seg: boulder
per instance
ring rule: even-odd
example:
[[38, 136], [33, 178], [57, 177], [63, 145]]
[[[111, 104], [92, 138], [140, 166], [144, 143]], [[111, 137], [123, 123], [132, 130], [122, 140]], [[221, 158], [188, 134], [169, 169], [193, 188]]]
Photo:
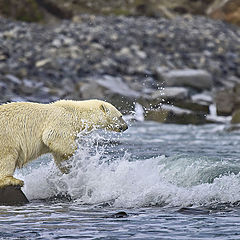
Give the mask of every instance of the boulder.
[[97, 80], [97, 83], [102, 87], [106, 89], [110, 92], [111, 92], [125, 96], [126, 97], [137, 98], [141, 95], [138, 92], [131, 89], [129, 87], [120, 77], [114, 77], [107, 75], [106, 75], [101, 79]]
[[231, 123], [235, 124], [240, 123], [240, 109], [237, 110], [236, 109], [232, 115], [232, 118]]
[[234, 93], [234, 110], [236, 109], [240, 109], [240, 83], [238, 83], [240, 82], [236, 83], [233, 89]]
[[170, 71], [164, 75], [165, 83], [166, 86], [184, 86], [194, 88], [201, 91], [204, 90], [208, 90], [212, 88], [213, 84], [213, 82], [211, 74], [204, 70], [186, 69], [182, 69], [184, 70], [174, 70]]
[[225, 89], [218, 90], [215, 95], [215, 101], [216, 105], [217, 115], [226, 116], [231, 115], [234, 107], [234, 93], [232, 88], [223, 88]]
[[190, 110], [194, 112], [204, 113], [205, 114], [209, 114], [209, 108], [210, 104], [205, 102], [188, 100], [183, 100], [181, 101], [177, 100], [179, 101], [174, 101], [171, 103], [175, 106], [185, 109]]
[[0, 188], [0, 205], [22, 205], [30, 202], [28, 200], [22, 191], [20, 186], [8, 186], [6, 187]]
[[165, 87], [152, 93], [152, 98], [155, 99], [174, 100], [172, 99], [178, 100], [182, 100], [187, 98], [189, 94], [189, 93], [188, 89], [181, 87]]
[[[208, 102], [203, 99], [199, 98], [200, 99], [192, 99], [189, 97], [190, 93], [189, 89], [181, 87], [166, 87], [164, 88], [156, 91], [151, 94], [151, 98], [146, 99], [146, 98], [142, 101], [140, 100], [141, 104], [142, 104], [147, 108], [153, 107], [157, 108], [159, 106], [163, 103], [171, 104], [175, 106], [179, 107], [183, 109], [187, 109], [195, 112], [199, 112], [207, 114], [209, 113], [209, 106], [212, 102]], [[210, 100], [209, 97], [208, 100]]]
[[157, 121], [158, 122], [165, 123], [186, 124], [203, 124], [207, 122], [206, 119], [205, 115], [200, 113], [196, 113], [192, 111], [184, 109], [179, 108], [174, 106], [162, 104], [161, 108], [157, 109], [146, 110], [145, 113], [145, 120]]
[[228, 79], [229, 84], [230, 82], [229, 86], [216, 90], [215, 95], [215, 100], [216, 104], [217, 112], [218, 115], [227, 116], [232, 115], [232, 113], [236, 110], [240, 109], [240, 79], [236, 77], [232, 77]]
[[192, 101], [197, 102], [205, 103], [210, 104], [214, 103], [213, 102], [212, 94], [209, 92], [203, 92], [201, 93], [192, 95], [191, 97]]
[[136, 100], [140, 97], [140, 93], [136, 91], [131, 89], [120, 77], [114, 77], [106, 75], [101, 79], [94, 79], [96, 78], [89, 79], [89, 82], [84, 84], [80, 86], [81, 95], [83, 99], [96, 98], [106, 100], [117, 106], [117, 107], [125, 113], [126, 113], [133, 110], [134, 104]]

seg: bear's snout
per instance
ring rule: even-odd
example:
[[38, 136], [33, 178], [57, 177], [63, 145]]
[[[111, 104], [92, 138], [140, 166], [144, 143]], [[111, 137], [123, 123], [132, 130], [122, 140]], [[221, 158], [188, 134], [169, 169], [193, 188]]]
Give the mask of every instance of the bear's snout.
[[120, 126], [119, 130], [122, 132], [128, 129], [128, 125], [126, 124], [122, 126]]
[[119, 130], [122, 132], [128, 129], [128, 126], [126, 122], [121, 118], [120, 117], [120, 121], [121, 123], [119, 127]]

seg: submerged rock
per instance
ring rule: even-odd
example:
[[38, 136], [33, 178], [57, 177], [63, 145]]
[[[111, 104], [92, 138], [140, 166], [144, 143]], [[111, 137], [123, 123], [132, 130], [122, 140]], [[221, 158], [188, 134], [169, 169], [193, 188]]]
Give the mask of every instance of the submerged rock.
[[190, 207], [192, 208], [188, 207], [183, 207], [178, 210], [177, 211], [178, 213], [192, 215], [200, 215], [204, 214], [204, 215], [212, 213], [211, 212], [211, 211], [207, 209], [194, 208]]
[[126, 212], [122, 211], [115, 213], [110, 216], [110, 217], [115, 218], [125, 218], [129, 216]]

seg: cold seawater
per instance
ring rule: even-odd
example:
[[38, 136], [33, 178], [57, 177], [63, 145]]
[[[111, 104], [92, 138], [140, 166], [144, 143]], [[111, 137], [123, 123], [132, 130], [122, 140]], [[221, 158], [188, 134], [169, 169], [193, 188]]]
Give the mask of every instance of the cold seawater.
[[[45, 156], [33, 162], [23, 169], [17, 171], [15, 175], [25, 181], [24, 192], [30, 201], [28, 205], [15, 207], [0, 206], [0, 239], [240, 239], [240, 143], [240, 131], [228, 131], [227, 125], [207, 125], [201, 126], [162, 124], [150, 122], [132, 123], [128, 130], [122, 134], [95, 132], [80, 139], [78, 151], [72, 160], [72, 172], [67, 175], [61, 175], [55, 166], [51, 156]], [[128, 216], [119, 217], [115, 214], [124, 210]]]

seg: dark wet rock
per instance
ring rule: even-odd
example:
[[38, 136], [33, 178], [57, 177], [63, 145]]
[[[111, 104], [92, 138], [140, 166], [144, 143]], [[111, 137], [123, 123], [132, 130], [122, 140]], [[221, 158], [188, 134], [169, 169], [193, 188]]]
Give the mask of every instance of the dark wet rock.
[[231, 88], [225, 88], [216, 92], [215, 99], [217, 111], [217, 114], [220, 115], [224, 116], [231, 115], [234, 107], [234, 96], [233, 89]]
[[210, 213], [210, 210], [206, 209], [194, 208], [187, 207], [183, 207], [181, 208], [176, 212], [178, 212], [183, 214], [192, 215], [200, 215], [204, 214], [205, 215]]
[[169, 104], [165, 106], [170, 106], [170, 105], [178, 107], [182, 109], [189, 110], [190, 110], [196, 113], [200, 113], [209, 114], [209, 107], [211, 103], [212, 105], [212, 99], [209, 97], [205, 97], [208, 101], [204, 100], [204, 96], [201, 98], [200, 94], [198, 101], [195, 94], [195, 99], [191, 99], [190, 96], [190, 90], [186, 88], [180, 87], [165, 87], [167, 88], [163, 88], [160, 90], [154, 91], [149, 98], [144, 98], [138, 99], [138, 102], [148, 109], [156, 109], [163, 104]]
[[69, 194], [65, 193], [59, 193], [59, 194], [52, 196], [48, 198], [44, 199], [44, 201], [56, 203], [63, 202], [69, 202], [73, 201], [72, 197]]
[[234, 110], [234, 114], [233, 112], [231, 123], [235, 124], [240, 123], [240, 110], [239, 109], [235, 111]]
[[115, 213], [110, 216], [110, 217], [115, 218], [127, 218], [129, 216], [126, 212], [122, 211]]
[[0, 188], [0, 205], [23, 205], [29, 203], [28, 199], [26, 197], [22, 191], [20, 186], [6, 186], [8, 187]]
[[216, 90], [215, 97], [215, 99], [217, 110], [218, 115], [226, 115], [224, 116], [230, 115], [236, 110], [240, 109], [240, 84], [239, 79], [234, 77], [235, 78], [230, 78], [228, 86], [220, 89]]
[[186, 101], [179, 101], [175, 99], [174, 100], [172, 103], [173, 105], [181, 108], [190, 110], [194, 112], [200, 113], [209, 114], [210, 110], [209, 109], [210, 104], [206, 102], [200, 101], [184, 100]]
[[164, 78], [165, 74], [167, 74], [169, 70], [167, 67], [163, 66], [158, 66], [158, 68], [157, 66], [155, 70], [156, 80], [157, 80], [161, 83], [164, 83], [165, 79]]
[[[240, 109], [240, 82], [237, 82], [234, 87], [233, 89], [234, 93], [234, 110], [239, 109]], [[238, 80], [240, 80], [239, 78]]]
[[205, 115], [201, 113], [197, 113], [186, 109], [182, 109], [174, 106], [168, 105], [161, 105], [161, 108], [157, 109], [146, 110], [145, 113], [145, 120], [158, 121], [156, 122], [166, 123], [187, 124], [202, 124], [207, 123], [206, 117]]

